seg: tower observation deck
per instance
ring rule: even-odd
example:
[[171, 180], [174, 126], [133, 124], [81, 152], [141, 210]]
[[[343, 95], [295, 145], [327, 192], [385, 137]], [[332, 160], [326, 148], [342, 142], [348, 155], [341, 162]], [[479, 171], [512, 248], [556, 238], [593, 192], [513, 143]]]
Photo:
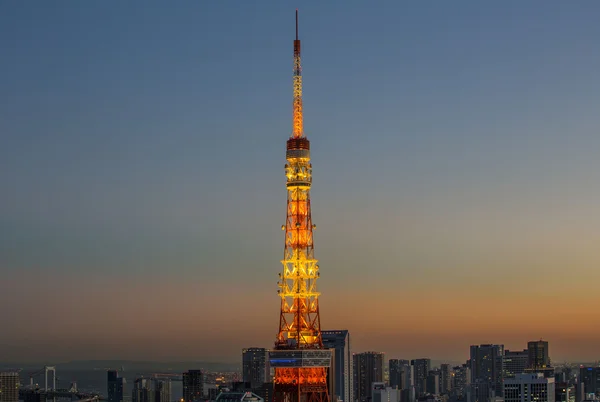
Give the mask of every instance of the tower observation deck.
[[287, 180], [287, 210], [286, 223], [281, 227], [285, 232], [284, 256], [282, 261], [283, 269], [279, 275], [278, 292], [281, 298], [280, 323], [274, 350], [269, 354], [270, 366], [275, 368], [274, 385], [274, 402], [329, 402], [327, 378], [328, 370], [331, 364], [331, 351], [323, 347], [321, 332], [317, 285], [319, 274], [319, 267], [314, 254], [313, 231], [315, 227], [312, 222], [311, 213], [310, 190], [312, 182], [312, 166], [310, 160], [310, 141], [304, 136], [303, 122], [301, 51], [301, 43], [298, 37], [298, 13], [296, 9], [296, 38], [293, 43], [294, 50], [293, 67], [293, 116], [292, 133], [287, 142], [285, 172]]

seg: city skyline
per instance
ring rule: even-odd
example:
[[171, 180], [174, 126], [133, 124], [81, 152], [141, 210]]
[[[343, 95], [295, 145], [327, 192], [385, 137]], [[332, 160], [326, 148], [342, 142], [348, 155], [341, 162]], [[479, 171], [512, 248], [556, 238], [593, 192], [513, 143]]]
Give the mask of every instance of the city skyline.
[[[293, 8], [289, 3], [263, 7], [188, 2], [171, 9], [150, 2], [132, 4], [3, 4], [0, 19], [8, 79], [1, 80], [0, 147], [0, 183], [6, 195], [0, 202], [0, 302], [13, 308], [0, 311], [1, 322], [9, 322], [0, 351], [8, 360], [140, 358], [152, 351], [152, 359], [235, 359], [243, 347], [273, 347], [280, 309], [276, 285], [283, 245], [281, 226], [285, 219], [285, 142], [291, 135]], [[437, 5], [407, 4], [367, 7], [351, 1], [340, 5], [313, 3], [300, 4], [303, 49], [305, 130], [312, 143], [313, 180], [312, 203], [317, 257], [320, 262], [321, 317], [323, 330], [349, 329], [355, 352], [374, 350], [395, 358], [463, 361], [471, 344], [498, 343], [514, 351], [539, 338], [550, 341], [552, 360], [594, 360], [600, 350], [594, 338], [600, 316], [594, 308], [600, 215], [595, 212], [600, 202], [597, 121], [600, 56], [594, 51], [599, 5], [564, 4], [558, 1], [485, 5], [469, 2]]]

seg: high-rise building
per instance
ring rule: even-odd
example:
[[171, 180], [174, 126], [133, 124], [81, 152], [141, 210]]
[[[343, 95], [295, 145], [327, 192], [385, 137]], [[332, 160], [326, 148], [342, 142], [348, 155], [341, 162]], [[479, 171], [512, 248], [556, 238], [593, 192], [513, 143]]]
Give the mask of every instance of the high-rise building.
[[[401, 389], [405, 390], [406, 389], [411, 389], [414, 391], [413, 368], [414, 367], [410, 365], [410, 361], [406, 365], [402, 366], [401, 367], [401, 380], [400, 385]], [[414, 396], [414, 392], [413, 393]]]
[[440, 372], [437, 370], [430, 370], [427, 377], [426, 384], [426, 392], [429, 394], [435, 395], [439, 395], [440, 393]]
[[395, 388], [387, 387], [384, 382], [374, 382], [371, 388], [372, 402], [400, 402], [400, 390]]
[[538, 341], [532, 341], [528, 342], [528, 366], [525, 371], [527, 373], [542, 373], [546, 377], [554, 377], [555, 371], [551, 364], [551, 361], [549, 355], [549, 345], [547, 341], [540, 340]]
[[151, 380], [148, 378], [137, 378], [134, 382], [132, 392], [132, 402], [155, 402], [154, 398], [155, 396], [152, 386]]
[[549, 345], [547, 341], [540, 340], [538, 341], [532, 341], [528, 342], [528, 368], [535, 370], [543, 369], [549, 367], [551, 367], [549, 355]]
[[581, 388], [579, 393], [584, 395], [581, 395], [582, 399], [585, 394], [595, 394], [600, 391], [600, 367], [581, 367], [580, 370], [578, 380], [578, 386]]
[[515, 351], [505, 350], [504, 357], [504, 378], [514, 378], [518, 374], [524, 373], [528, 365], [529, 353], [527, 349], [520, 351]]
[[427, 378], [431, 369], [431, 360], [428, 358], [422, 358], [420, 359], [411, 360], [411, 364], [413, 367], [414, 383], [416, 398], [426, 394], [428, 392], [427, 387]]
[[0, 402], [19, 402], [19, 391], [20, 381], [18, 372], [0, 372]]
[[566, 383], [556, 383], [555, 379], [555, 402], [576, 402], [576, 396], [575, 387]]
[[503, 369], [504, 345], [482, 344], [484, 345], [472, 345], [470, 348], [471, 374], [471, 385], [478, 381], [481, 382], [487, 382], [490, 388], [497, 397], [502, 396], [503, 388]]
[[242, 356], [242, 372], [243, 382], [250, 383], [251, 389], [259, 389], [264, 383], [269, 381], [268, 351], [264, 348], [249, 348], [243, 349]]
[[354, 395], [355, 401], [363, 402], [368, 400], [372, 397], [371, 392], [372, 384], [376, 382], [383, 382], [384, 354], [379, 352], [365, 352], [353, 355], [354, 387]]
[[410, 387], [405, 389], [400, 390], [400, 396], [401, 402], [415, 402], [416, 400], [414, 387]]
[[171, 379], [167, 378], [165, 379], [154, 379], [154, 393], [155, 397], [154, 398], [155, 402], [172, 402], [172, 384]]
[[451, 391], [452, 387], [452, 382], [451, 369], [449, 364], [440, 364], [440, 382], [439, 389], [441, 394], [447, 394]]
[[468, 385], [466, 389], [466, 398], [467, 402], [492, 402], [496, 400], [496, 393], [494, 389], [492, 389], [492, 384], [486, 380], [477, 379]]
[[354, 402], [352, 382], [353, 376], [353, 363], [350, 342], [349, 330], [330, 330], [326, 331], [322, 331], [323, 346], [328, 349], [334, 349], [333, 370], [335, 389], [330, 391], [332, 399], [334, 394], [338, 400], [348, 402]]
[[460, 366], [455, 366], [453, 369], [453, 393], [457, 398], [462, 400], [466, 394], [467, 387], [470, 383], [470, 364], [464, 364]]
[[263, 398], [265, 402], [273, 402], [273, 383], [271, 382], [265, 382], [261, 387], [255, 390], [253, 390], [253, 392]]
[[199, 401], [203, 398], [204, 392], [203, 384], [204, 380], [203, 374], [201, 370], [189, 370], [183, 373], [182, 379], [183, 387], [183, 396], [184, 402]]
[[504, 402], [555, 402], [555, 387], [554, 378], [545, 378], [542, 373], [529, 373], [527, 374], [518, 374], [513, 378], [504, 380]]
[[400, 389], [404, 389], [409, 386], [409, 382], [407, 382], [407, 374], [410, 375], [410, 372], [406, 373], [410, 370], [410, 361], [401, 359], [390, 359], [388, 364], [389, 374], [389, 384], [391, 388]]
[[575, 394], [576, 392], [576, 402], [581, 402], [585, 400], [586, 398], [585, 387], [584, 389], [585, 385], [583, 382], [578, 382], [576, 385]]
[[126, 382], [124, 378], [120, 377], [116, 370], [108, 370], [107, 373], [107, 396], [108, 402], [123, 402], [124, 398]]

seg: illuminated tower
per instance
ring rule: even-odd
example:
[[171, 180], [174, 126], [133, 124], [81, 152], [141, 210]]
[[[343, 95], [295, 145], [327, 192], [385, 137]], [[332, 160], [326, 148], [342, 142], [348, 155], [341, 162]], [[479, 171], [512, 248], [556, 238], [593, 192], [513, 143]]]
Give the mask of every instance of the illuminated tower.
[[281, 298], [281, 306], [279, 330], [274, 350], [270, 352], [270, 365], [275, 368], [274, 385], [274, 402], [329, 402], [327, 377], [328, 370], [331, 364], [331, 351], [323, 348], [316, 283], [319, 276], [317, 261], [314, 256], [313, 235], [314, 226], [311, 219], [310, 190], [312, 179], [312, 167], [310, 161], [310, 144], [303, 131], [301, 55], [301, 45], [298, 36], [298, 14], [296, 9], [296, 38], [294, 42], [293, 81], [293, 125], [292, 134], [287, 143], [285, 172], [287, 179], [287, 213], [286, 224], [281, 227], [285, 232], [285, 242], [283, 267], [278, 284]]

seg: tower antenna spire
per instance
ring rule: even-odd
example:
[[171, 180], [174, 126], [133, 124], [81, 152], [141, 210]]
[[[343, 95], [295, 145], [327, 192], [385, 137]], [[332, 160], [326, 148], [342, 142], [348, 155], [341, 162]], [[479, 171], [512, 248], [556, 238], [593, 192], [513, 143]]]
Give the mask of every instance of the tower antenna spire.
[[298, 11], [296, 8], [296, 38], [293, 42], [294, 53], [293, 72], [293, 125], [292, 138], [300, 138], [304, 137], [303, 126], [303, 116], [302, 93], [302, 79], [301, 56], [301, 42], [298, 38]]

